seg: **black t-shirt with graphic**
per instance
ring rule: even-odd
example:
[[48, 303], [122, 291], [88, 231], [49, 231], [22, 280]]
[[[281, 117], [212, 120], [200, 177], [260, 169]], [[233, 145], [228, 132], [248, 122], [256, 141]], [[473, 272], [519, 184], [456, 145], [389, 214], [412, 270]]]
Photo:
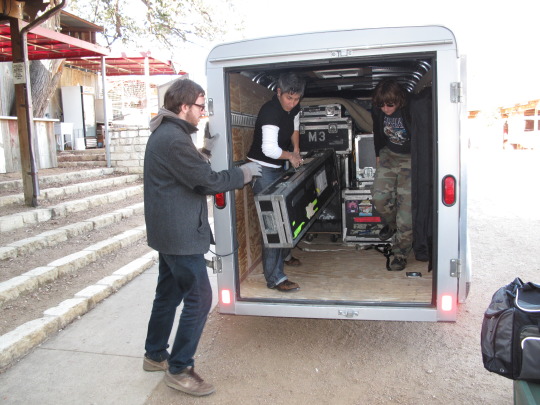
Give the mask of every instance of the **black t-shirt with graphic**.
[[383, 130], [386, 146], [393, 152], [403, 154], [407, 154], [411, 153], [411, 139], [409, 134], [404, 125], [401, 110], [397, 110], [390, 116], [385, 115], [383, 122]]

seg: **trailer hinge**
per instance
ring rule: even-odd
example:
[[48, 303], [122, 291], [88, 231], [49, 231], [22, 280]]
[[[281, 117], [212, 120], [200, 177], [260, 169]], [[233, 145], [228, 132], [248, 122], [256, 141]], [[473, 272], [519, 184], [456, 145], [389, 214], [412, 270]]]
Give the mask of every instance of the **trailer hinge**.
[[341, 57], [352, 56], [352, 50], [348, 49], [340, 49], [338, 50], [332, 51], [331, 55], [333, 56], [331, 57]]
[[462, 83], [460, 82], [452, 82], [451, 85], [451, 102], [454, 103], [461, 103], [463, 100], [463, 92]]
[[346, 318], [351, 318], [355, 316], [359, 316], [359, 312], [354, 310], [338, 310], [338, 315], [348, 317]]
[[212, 269], [214, 274], [221, 273], [222, 271], [222, 260], [220, 256], [213, 256], [211, 260], [206, 259], [206, 265], [207, 267]]
[[450, 262], [450, 276], [459, 278], [461, 275], [461, 264], [459, 259], [451, 259]]
[[209, 116], [213, 116], [214, 114], [213, 100], [212, 98], [208, 98], [207, 101], [207, 111]]

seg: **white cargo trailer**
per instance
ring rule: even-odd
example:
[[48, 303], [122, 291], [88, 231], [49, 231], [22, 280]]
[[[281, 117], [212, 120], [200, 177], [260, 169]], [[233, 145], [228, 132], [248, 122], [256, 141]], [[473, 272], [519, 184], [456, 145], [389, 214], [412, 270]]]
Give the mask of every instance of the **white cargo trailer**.
[[[455, 37], [448, 28], [437, 26], [423, 26], [318, 32], [247, 40], [219, 45], [210, 52], [207, 61], [208, 104], [210, 132], [220, 134], [211, 164], [215, 170], [222, 170], [244, 162], [251, 143], [254, 124], [259, 108], [275, 94], [277, 78], [281, 72], [292, 71], [305, 78], [307, 85], [302, 105], [310, 112], [318, 111], [311, 106], [340, 106], [344, 118], [353, 122], [351, 150], [345, 148], [336, 155], [342, 180], [336, 205], [340, 207], [358, 194], [361, 202], [369, 206], [369, 190], [374, 168], [364, 166], [373, 160], [371, 142], [371, 95], [378, 82], [385, 78], [395, 78], [411, 93], [430, 92], [432, 121], [429, 164], [421, 169], [428, 171], [430, 186], [430, 262], [423, 262], [411, 257], [407, 268], [400, 272], [387, 271], [385, 266], [389, 244], [372, 238], [351, 237], [346, 226], [339, 226], [327, 233], [322, 213], [319, 227], [313, 226], [293, 249], [293, 255], [301, 259], [302, 267], [285, 267], [286, 275], [301, 286], [300, 292], [283, 293], [267, 288], [262, 272], [261, 253], [261, 228], [251, 186], [214, 197], [214, 223], [216, 244], [212, 263], [218, 279], [220, 313], [244, 315], [368, 320], [431, 321], [455, 321], [459, 304], [465, 301], [470, 287], [471, 271], [467, 232], [467, 200], [466, 153], [468, 141], [460, 134], [460, 120], [465, 111], [464, 97], [465, 89], [464, 64], [458, 53]], [[345, 225], [346, 208], [337, 213], [336, 220]]]

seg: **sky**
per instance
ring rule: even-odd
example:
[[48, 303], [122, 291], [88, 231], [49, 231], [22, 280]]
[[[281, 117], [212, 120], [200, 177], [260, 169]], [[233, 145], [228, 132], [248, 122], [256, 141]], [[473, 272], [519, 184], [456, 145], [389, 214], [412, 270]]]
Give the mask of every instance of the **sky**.
[[[308, 32], [343, 29], [429, 25], [444, 25], [456, 35], [459, 53], [467, 58], [467, 110], [488, 109], [500, 106], [508, 106], [534, 99], [540, 99], [540, 55], [539, 46], [540, 32], [538, 20], [538, 0], [526, 0], [503, 1], [499, 0], [454, 0], [450, 1], [426, 0], [388, 0], [378, 1], [346, 0], [323, 2], [308, 0], [274, 0], [264, 3], [251, 0], [232, 0], [236, 7], [238, 19], [244, 19], [244, 31], [240, 34], [234, 34], [218, 42], [226, 42], [252, 38]], [[218, 43], [195, 47], [191, 46], [172, 58], [179, 61], [181, 67], [189, 72], [192, 79], [205, 86], [205, 67], [207, 53]]]

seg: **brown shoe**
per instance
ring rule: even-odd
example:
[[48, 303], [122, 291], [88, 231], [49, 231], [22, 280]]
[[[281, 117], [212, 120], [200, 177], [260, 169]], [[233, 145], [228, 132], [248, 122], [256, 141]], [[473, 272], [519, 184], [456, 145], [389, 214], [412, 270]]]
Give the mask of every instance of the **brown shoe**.
[[298, 284], [290, 281], [289, 280], [286, 280], [271, 288], [277, 290], [281, 292], [294, 292], [299, 290], [300, 288]]
[[285, 264], [289, 266], [296, 267], [301, 266], [302, 264], [300, 260], [294, 257], [290, 257], [292, 258], [289, 260], [284, 261]]
[[156, 371], [167, 371], [168, 367], [168, 361], [164, 360], [160, 362], [155, 361], [150, 359], [145, 356], [144, 358], [143, 365], [143, 370], [151, 372]]
[[206, 382], [197, 374], [195, 372], [193, 367], [188, 367], [178, 374], [172, 374], [167, 370], [164, 378], [166, 385], [172, 388], [194, 396], [203, 396], [211, 394], [216, 391], [213, 385]]

